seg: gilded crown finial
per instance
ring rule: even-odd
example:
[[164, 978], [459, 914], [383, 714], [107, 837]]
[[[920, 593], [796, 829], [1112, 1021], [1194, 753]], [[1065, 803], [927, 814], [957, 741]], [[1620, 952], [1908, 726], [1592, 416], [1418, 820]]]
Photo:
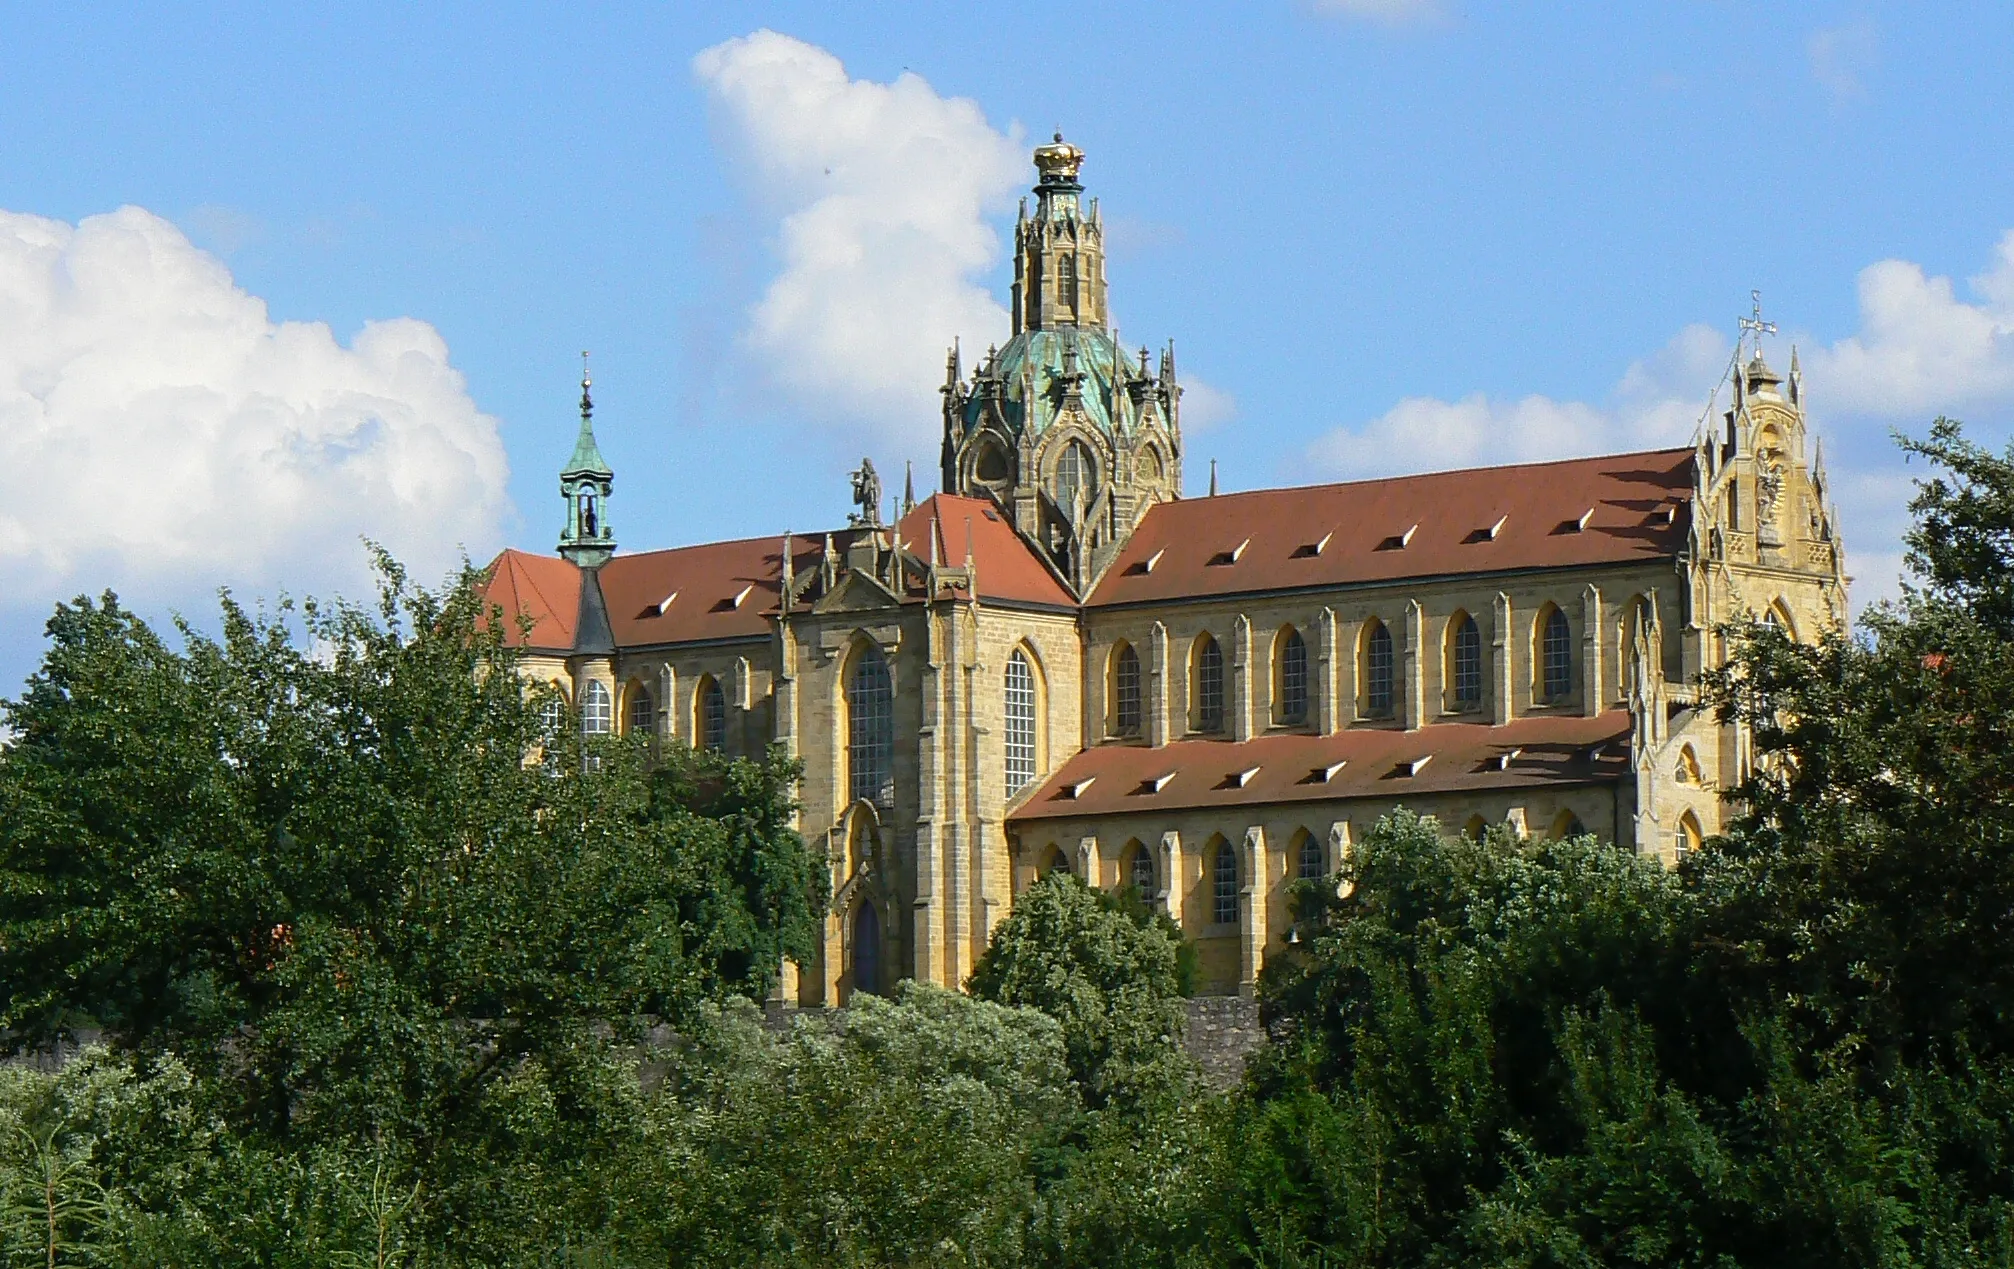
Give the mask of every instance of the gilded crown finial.
[[1033, 153], [1033, 160], [1041, 175], [1042, 185], [1075, 184], [1085, 155], [1082, 149], [1064, 140], [1062, 133], [1057, 130], [1051, 143], [1037, 147]]

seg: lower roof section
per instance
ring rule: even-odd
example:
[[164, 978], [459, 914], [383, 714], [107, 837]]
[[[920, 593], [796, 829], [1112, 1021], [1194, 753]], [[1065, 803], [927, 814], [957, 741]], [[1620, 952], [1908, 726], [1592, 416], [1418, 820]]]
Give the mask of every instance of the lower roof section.
[[1442, 723], [1411, 731], [1356, 727], [1332, 735], [1272, 734], [1241, 742], [1209, 739], [1182, 740], [1157, 748], [1134, 745], [1105, 745], [1079, 752], [1007, 817], [1010, 823], [1215, 807], [1612, 782], [1629, 775], [1629, 711], [1617, 708], [1595, 717], [1555, 715], [1525, 717], [1500, 726], [1477, 723]]

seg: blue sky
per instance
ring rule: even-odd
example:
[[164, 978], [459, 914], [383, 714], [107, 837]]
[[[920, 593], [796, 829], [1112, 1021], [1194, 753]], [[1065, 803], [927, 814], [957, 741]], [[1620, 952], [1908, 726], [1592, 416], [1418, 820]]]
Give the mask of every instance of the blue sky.
[[635, 548], [836, 523], [860, 455], [934, 485], [935, 391], [944, 344], [1004, 337], [1005, 240], [1033, 141], [1058, 126], [1090, 153], [1084, 178], [1111, 222], [1113, 307], [1130, 342], [1174, 340], [1186, 379], [1191, 490], [1216, 457], [1231, 488], [1686, 441], [1754, 289], [1804, 357], [1861, 599], [1892, 591], [1909, 476], [1886, 437], [1947, 411], [2003, 445], [2014, 401], [2014, 85], [2004, 73], [2014, 9], [1990, 4], [1472, 4], [1355, 0], [1226, 6], [934, 5], [24, 7], [9, 9], [0, 137], [0, 695], [32, 667], [55, 599], [113, 585], [151, 614], [210, 611], [209, 592], [358, 591], [365, 532], [430, 570], [510, 544], [548, 550], [559, 522], [554, 472], [571, 447], [579, 349], [593, 350], [601, 443], [618, 473], [615, 528]]

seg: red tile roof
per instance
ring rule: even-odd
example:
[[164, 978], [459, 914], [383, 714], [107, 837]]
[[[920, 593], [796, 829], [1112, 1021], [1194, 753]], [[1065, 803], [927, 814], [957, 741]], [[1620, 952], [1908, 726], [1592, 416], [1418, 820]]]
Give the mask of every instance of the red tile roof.
[[1098, 746], [1076, 755], [1008, 817], [1011, 822], [1281, 802], [1400, 797], [1454, 791], [1609, 782], [1627, 777], [1630, 722], [1627, 710], [1611, 710], [1597, 717], [1531, 716], [1500, 727], [1468, 723], [1435, 724], [1413, 731], [1371, 728], [1349, 729], [1330, 736], [1278, 733], [1241, 742], [1201, 739], [1175, 742], [1159, 748], [1123, 744]]
[[[617, 555], [601, 568], [599, 578], [616, 646], [631, 647], [765, 636], [780, 601], [782, 539], [779, 535]], [[963, 565], [968, 526], [981, 600], [1075, 607], [1071, 595], [988, 501], [937, 495], [918, 505], [899, 525], [905, 550], [927, 562], [933, 521], [939, 536], [939, 559], [949, 566]], [[508, 614], [527, 613], [534, 619], [530, 647], [563, 651], [574, 646], [581, 585], [579, 570], [563, 559], [507, 550], [491, 566], [486, 596]], [[818, 571], [825, 533], [793, 536], [793, 570], [799, 578]], [[833, 532], [835, 548], [843, 554], [856, 529]]]
[[[770, 631], [769, 618], [778, 608], [781, 585], [782, 539], [780, 535], [615, 556], [601, 569], [600, 579], [616, 644], [623, 647], [761, 636]], [[799, 576], [817, 569], [824, 545], [821, 537], [792, 537], [793, 565]]]
[[927, 498], [899, 522], [905, 547], [926, 562], [930, 556], [929, 538], [934, 522], [938, 535], [939, 558], [944, 564], [958, 566], [964, 563], [968, 526], [981, 599], [1075, 607], [1076, 600], [990, 501], [939, 493]]
[[[572, 648], [579, 608], [580, 572], [566, 560], [506, 549], [489, 565], [484, 593], [487, 604], [503, 609], [507, 640], [514, 645], [555, 650]], [[519, 632], [518, 615], [532, 619], [528, 639]]]
[[1150, 510], [1086, 602], [1094, 606], [1526, 568], [1644, 561], [1676, 555], [1686, 542], [1694, 456], [1690, 448], [1541, 463], [1432, 473], [1339, 484], [1262, 490], [1158, 504]]

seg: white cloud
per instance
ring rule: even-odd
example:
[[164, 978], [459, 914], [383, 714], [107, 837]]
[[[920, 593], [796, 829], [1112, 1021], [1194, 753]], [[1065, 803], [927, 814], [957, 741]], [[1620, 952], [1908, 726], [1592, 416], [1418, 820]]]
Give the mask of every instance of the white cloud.
[[1313, 0], [1313, 8], [1320, 13], [1370, 21], [1389, 26], [1394, 26], [1438, 20], [1443, 14], [1441, 0]]
[[458, 544], [480, 554], [495, 543], [506, 511], [506, 461], [494, 419], [477, 410], [436, 329], [407, 318], [370, 323], [345, 347], [323, 323], [273, 322], [263, 301], [241, 290], [220, 260], [198, 249], [172, 224], [139, 207], [128, 207], [75, 224], [0, 211], [0, 591], [7, 606], [44, 608], [59, 596], [109, 585], [141, 600], [196, 602], [214, 585], [355, 593], [367, 570], [359, 537], [368, 534], [418, 569], [435, 572], [453, 565]]
[[1866, 96], [1864, 76], [1872, 71], [1878, 55], [1878, 32], [1871, 19], [1863, 18], [1835, 27], [1818, 29], [1807, 40], [1807, 53], [1813, 76], [1837, 105]]
[[1234, 420], [1238, 413], [1236, 399], [1231, 393], [1220, 389], [1189, 373], [1181, 373], [1178, 378], [1182, 388], [1180, 407], [1180, 422], [1185, 435], [1200, 434]]
[[1881, 261], [1862, 270], [1858, 279], [1861, 332], [1813, 353], [1807, 370], [1823, 397], [1852, 412], [1889, 416], [1922, 415], [2014, 400], [2014, 230], [2001, 238], [1992, 268], [1970, 281], [1979, 302], [1968, 303], [1958, 298], [1951, 278], [1927, 276], [1920, 265], [1900, 260]]
[[937, 433], [944, 352], [956, 337], [973, 349], [1004, 338], [1009, 320], [1002, 304], [974, 279], [998, 262], [1003, 246], [986, 213], [1003, 208], [1029, 172], [1019, 137], [993, 129], [974, 101], [940, 96], [924, 79], [907, 71], [887, 85], [849, 77], [841, 61], [821, 48], [764, 29], [704, 50], [692, 65], [757, 197], [780, 217], [776, 246], [782, 269], [751, 312], [745, 339], [753, 366], [800, 405], [825, 416], [842, 418], [879, 437], [927, 448]]
[[1705, 406], [1707, 394], [1732, 353], [1728, 339], [1704, 325], [1688, 326], [1656, 354], [1632, 364], [1600, 404], [1535, 395], [1500, 401], [1477, 392], [1454, 402], [1428, 397], [1409, 397], [1363, 426], [1334, 430], [1314, 442], [1309, 455], [1320, 469], [1353, 478], [1423, 470], [1531, 461], [1686, 444]]

